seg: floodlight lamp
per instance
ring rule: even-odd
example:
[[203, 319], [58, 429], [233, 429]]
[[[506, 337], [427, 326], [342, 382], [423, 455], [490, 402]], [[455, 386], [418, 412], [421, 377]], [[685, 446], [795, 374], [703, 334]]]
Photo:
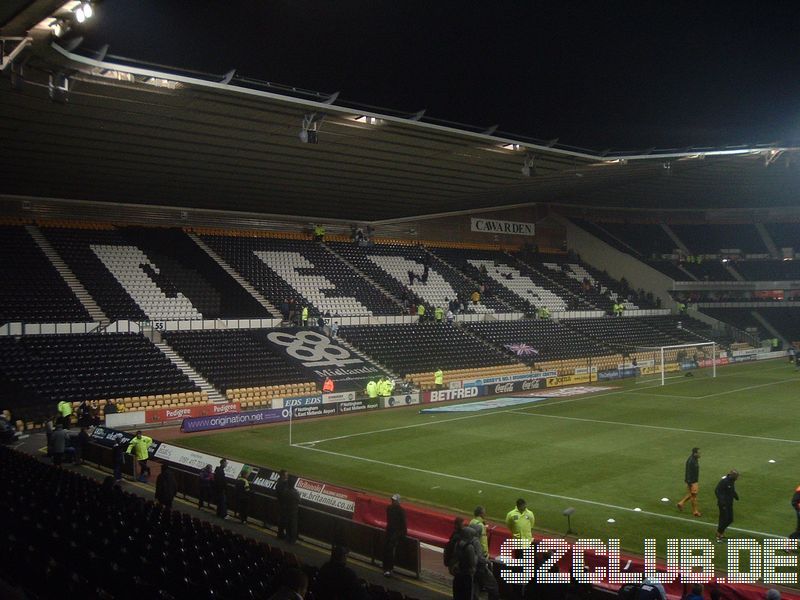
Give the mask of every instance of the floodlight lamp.
[[75, 17], [78, 23], [82, 23], [86, 20], [86, 16], [85, 14], [82, 6], [79, 6], [74, 12]]
[[65, 26], [63, 22], [58, 19], [50, 24], [50, 27], [55, 38], [60, 38], [65, 32]]
[[86, 19], [88, 19], [92, 17], [94, 13], [93, 12], [93, 8], [91, 4], [92, 3], [86, 2], [82, 5], [83, 12]]

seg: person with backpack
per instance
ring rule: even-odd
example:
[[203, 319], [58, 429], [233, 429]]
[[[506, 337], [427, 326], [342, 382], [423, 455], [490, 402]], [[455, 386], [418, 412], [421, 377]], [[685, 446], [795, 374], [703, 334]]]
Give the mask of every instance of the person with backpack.
[[452, 586], [453, 600], [472, 600], [475, 592], [475, 578], [478, 566], [478, 555], [475, 542], [479, 543], [474, 529], [470, 527], [462, 527], [459, 539], [454, 547], [453, 566], [453, 581]]
[[464, 525], [464, 519], [461, 517], [455, 517], [454, 522], [454, 528], [448, 541], [444, 548], [443, 555], [443, 559], [444, 565], [448, 570], [451, 575], [454, 575], [455, 563], [455, 549], [457, 544], [461, 537], [461, 531]]
[[477, 560], [475, 572], [473, 579], [474, 591], [475, 598], [482, 591], [487, 592], [489, 600], [499, 600], [499, 585], [492, 571], [490, 559], [487, 551], [484, 550], [482, 539], [483, 532], [485, 531], [485, 524], [481, 523], [471, 523], [467, 528], [473, 530], [474, 534], [471, 541]]

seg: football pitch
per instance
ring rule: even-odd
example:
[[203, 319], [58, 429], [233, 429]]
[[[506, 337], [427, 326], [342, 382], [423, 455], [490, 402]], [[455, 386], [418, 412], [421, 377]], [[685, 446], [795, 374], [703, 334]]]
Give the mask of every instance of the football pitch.
[[[563, 509], [573, 506], [572, 529], [578, 538], [621, 539], [623, 549], [641, 554], [644, 538], [657, 538], [658, 555], [664, 555], [666, 538], [713, 538], [718, 514], [713, 491], [718, 480], [733, 467], [740, 472], [734, 522], [727, 536], [760, 538], [786, 535], [794, 530], [796, 518], [789, 501], [800, 480], [800, 432], [797, 415], [800, 404], [800, 372], [782, 359], [721, 367], [713, 379], [708, 369], [670, 378], [662, 388], [657, 381], [616, 381], [593, 394], [547, 399], [532, 404], [465, 413], [420, 414], [419, 406], [292, 423], [292, 446], [287, 424], [179, 438], [178, 443], [196, 449], [384, 495], [399, 493], [407, 500], [469, 516], [476, 505], [485, 505], [490, 520], [501, 523], [517, 497], [525, 498], [536, 517], [537, 531], [561, 535], [567, 530]], [[674, 505], [685, 493], [684, 464], [693, 446], [700, 446], [700, 518], [692, 517], [690, 505], [680, 513]]]

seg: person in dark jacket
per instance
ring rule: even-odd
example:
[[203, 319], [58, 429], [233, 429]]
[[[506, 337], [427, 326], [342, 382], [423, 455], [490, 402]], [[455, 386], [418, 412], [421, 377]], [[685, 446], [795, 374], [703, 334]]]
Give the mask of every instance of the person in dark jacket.
[[68, 443], [69, 434], [64, 430], [63, 426], [60, 422], [56, 426], [51, 436], [50, 450], [54, 466], [61, 466]]
[[235, 482], [236, 508], [237, 514], [241, 523], [247, 522], [249, 513], [250, 497], [250, 483], [248, 479], [249, 469], [245, 466]]
[[199, 474], [198, 508], [203, 508], [204, 503], [210, 507], [212, 498], [212, 493], [214, 476], [212, 466], [208, 463]]
[[367, 592], [354, 570], [346, 565], [348, 549], [340, 545], [334, 545], [331, 550], [331, 559], [321, 567], [315, 582], [315, 588], [319, 590], [319, 595], [329, 600], [366, 600]]
[[740, 500], [735, 489], [735, 481], [739, 478], [739, 473], [735, 470], [731, 470], [727, 475], [720, 480], [715, 489], [715, 493], [719, 509], [719, 520], [716, 535], [716, 541], [721, 543], [724, 539], [724, 530], [734, 521], [733, 510], [733, 500]]
[[687, 493], [685, 497], [677, 503], [677, 507], [681, 512], [686, 502], [690, 500], [694, 517], [701, 517], [698, 505], [697, 497], [699, 489], [699, 468], [700, 448], [694, 447], [691, 454], [686, 461], [685, 468], [685, 482], [687, 486]]
[[121, 441], [117, 440], [112, 449], [113, 464], [114, 480], [118, 482], [122, 479], [122, 469], [124, 465], [125, 457], [124, 447]]
[[169, 510], [171, 510], [173, 500], [177, 492], [177, 483], [173, 473], [168, 464], [162, 464], [161, 472], [156, 480], [155, 493], [155, 498], [158, 502]]
[[385, 534], [386, 536], [384, 549], [383, 568], [385, 577], [391, 577], [394, 567], [396, 551], [401, 540], [407, 535], [406, 512], [400, 504], [400, 495], [394, 494], [391, 499], [391, 503], [387, 508], [387, 521]]
[[299, 492], [294, 486], [289, 483], [284, 494], [285, 498], [286, 522], [286, 531], [285, 538], [287, 542], [291, 544], [296, 542], [298, 538], [298, 524], [300, 496]]
[[75, 454], [75, 465], [81, 465], [83, 462], [82, 458], [87, 447], [88, 447], [90, 439], [86, 427], [82, 427], [74, 442]]
[[279, 477], [275, 488], [278, 505], [278, 528], [277, 537], [285, 540], [288, 520], [288, 512], [286, 504], [286, 492], [289, 486], [288, 475], [287, 470], [280, 470]]
[[800, 485], [798, 485], [795, 490], [793, 495], [791, 501], [792, 506], [796, 513], [797, 520], [796, 529], [789, 537], [793, 539], [800, 538]]
[[219, 466], [215, 469], [214, 476], [214, 486], [217, 508], [217, 516], [223, 519], [227, 519], [226, 487], [227, 487], [225, 471], [227, 463], [226, 459], [222, 458]]
[[455, 566], [453, 570], [452, 595], [453, 600], [472, 600], [475, 595], [475, 577], [478, 566], [478, 559], [476, 545], [472, 543], [478, 539], [475, 530], [470, 527], [462, 527], [460, 534], [460, 538], [455, 547]]

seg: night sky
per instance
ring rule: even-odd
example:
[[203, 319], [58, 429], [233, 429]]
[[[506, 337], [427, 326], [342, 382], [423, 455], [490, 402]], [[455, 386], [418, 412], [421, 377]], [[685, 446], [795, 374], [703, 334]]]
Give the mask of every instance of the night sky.
[[110, 54], [221, 74], [233, 68], [241, 75], [324, 92], [340, 91], [343, 99], [412, 113], [427, 107], [427, 116], [480, 126], [499, 124], [501, 131], [593, 149], [681, 148], [800, 140], [800, 2], [795, 0], [738, 2], [668, 1], [453, 2], [444, 0], [105, 0], [84, 32], [83, 51], [110, 44]]

